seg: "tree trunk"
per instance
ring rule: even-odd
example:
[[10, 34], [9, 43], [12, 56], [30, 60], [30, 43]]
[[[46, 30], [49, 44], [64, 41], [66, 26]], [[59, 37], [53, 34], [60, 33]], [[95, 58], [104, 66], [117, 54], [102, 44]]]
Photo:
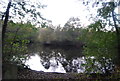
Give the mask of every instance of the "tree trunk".
[[[3, 39], [5, 39], [5, 35], [7, 26], [9, 16], [9, 12], [11, 4], [11, 0], [10, 0], [7, 7], [5, 14], [5, 18], [2, 28], [2, 49], [3, 51], [4, 49], [4, 44], [5, 40]], [[4, 62], [4, 54], [2, 50], [2, 56], [3, 56], [2, 62], [3, 60]]]
[[1, 76], [2, 72], [2, 22], [0, 22], [0, 81], [2, 80], [2, 74]]
[[5, 18], [2, 30], [2, 40], [4, 46], [4, 40], [6, 31], [8, 20], [9, 16], [9, 12], [11, 4], [11, 1], [9, 1], [6, 11], [5, 16]]
[[116, 23], [114, 12], [113, 10], [112, 12], [112, 16], [114, 24], [114, 26], [116, 30], [117, 43], [117, 54], [118, 52], [117, 59], [117, 63], [120, 67], [120, 29]]
[[[4, 48], [5, 36], [7, 25], [9, 16], [9, 12], [11, 4], [11, 0], [10, 0], [7, 7], [5, 14], [5, 18], [2, 28], [2, 50], [4, 50]], [[10, 69], [5, 69], [6, 68], [5, 65], [4, 60], [4, 56], [5, 58], [3, 51], [2, 52], [2, 57], [3, 55], [2, 60], [2, 68], [4, 68], [5, 70], [4, 72], [2, 69], [2, 74], [3, 74], [2, 78], [5, 78], [8, 74], [5, 73], [9, 71], [9, 70]], [[10, 65], [9, 67], [11, 67]], [[11, 76], [11, 78], [12, 78], [12, 77]]]

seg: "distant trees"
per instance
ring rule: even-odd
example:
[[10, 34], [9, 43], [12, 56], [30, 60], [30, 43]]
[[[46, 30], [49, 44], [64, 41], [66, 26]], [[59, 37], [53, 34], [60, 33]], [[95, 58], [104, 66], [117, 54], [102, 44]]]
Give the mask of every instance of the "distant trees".
[[[67, 40], [72, 41], [79, 41], [77, 39], [80, 35], [82, 29], [78, 27], [81, 25], [78, 26], [77, 24], [79, 23], [75, 23], [75, 19], [74, 21], [75, 18], [72, 18], [71, 17], [69, 21], [68, 19], [69, 23], [68, 21], [64, 26], [64, 27], [57, 26], [56, 28], [54, 27], [55, 28], [51, 27], [40, 28], [39, 31], [39, 37], [38, 38], [40, 39], [37, 39], [41, 42], [45, 42], [58, 41], [63, 41]], [[76, 19], [80, 20], [78, 19], [80, 18], [77, 18]]]
[[49, 42], [54, 39], [53, 36], [54, 29], [50, 28], [39, 28], [39, 33], [38, 40], [41, 42]]

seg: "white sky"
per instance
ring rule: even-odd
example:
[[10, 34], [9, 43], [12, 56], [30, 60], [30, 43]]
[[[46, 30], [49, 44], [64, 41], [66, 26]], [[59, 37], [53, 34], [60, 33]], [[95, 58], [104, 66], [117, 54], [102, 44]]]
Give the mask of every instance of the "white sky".
[[[84, 23], [83, 24], [87, 25], [85, 24], [88, 24], [88, 19], [86, 19], [86, 15], [87, 17], [89, 13], [88, 11], [83, 11], [85, 10], [85, 6], [82, 5], [82, 3], [80, 3], [80, 0], [38, 0], [42, 3], [40, 4], [44, 4], [48, 6], [41, 11], [43, 12], [39, 11], [42, 13], [43, 17], [49, 20], [51, 20], [53, 25], [60, 25], [58, 24], [64, 25], [70, 17], [78, 17], [82, 20], [80, 21]], [[1, 0], [3, 1], [6, 3], [6, 7], [9, 0]], [[39, 1], [37, 0], [29, 0], [37, 3]], [[22, 1], [24, 1], [24, 0], [20, 0]], [[17, 0], [19, 1], [21, 1], [19, 0]]]
[[[42, 13], [43, 17], [44, 17], [49, 20], [52, 20], [52, 24], [54, 25], [58, 25], [60, 24], [62, 26], [65, 24], [70, 17], [79, 17], [81, 22], [83, 26], [87, 26], [89, 23], [94, 21], [94, 19], [89, 21], [88, 17], [89, 18], [90, 18], [90, 14], [93, 14], [94, 18], [96, 16], [97, 12], [97, 6], [96, 8], [92, 8], [92, 5], [91, 7], [92, 3], [89, 7], [90, 7], [90, 11], [86, 9], [88, 8], [87, 7], [83, 5], [83, 0], [40, 0], [41, 3], [47, 5], [47, 7], [43, 9], [41, 13]], [[111, 1], [109, 0], [103, 0], [107, 2], [107, 1]], [[37, 3], [37, 0], [33, 0], [36, 1]], [[87, 15], [87, 19], [86, 17]]]
[[46, 8], [42, 10], [42, 13], [43, 17], [48, 18], [46, 19], [52, 20], [52, 24], [54, 25], [58, 25], [59, 24], [64, 25], [70, 17], [79, 17], [81, 21], [84, 25], [88, 24], [88, 19], [86, 19], [86, 15], [87, 17], [89, 13], [85, 8], [86, 7], [81, 4], [79, 0], [44, 0], [42, 3], [46, 4], [47, 6]]
[[[90, 8], [90, 10], [89, 12], [83, 4], [82, 5], [82, 0], [38, 0], [42, 3], [40, 4], [44, 4], [48, 6], [46, 7], [40, 11], [43, 17], [49, 20], [51, 20], [53, 25], [56, 26], [54, 25], [58, 25], [60, 24], [62, 26], [65, 24], [70, 17], [79, 17], [82, 24], [82, 25], [86, 26], [91, 22], [89, 21], [88, 20], [89, 17], [87, 19], [86, 16], [91, 16], [89, 15], [91, 14], [95, 14], [92, 16], [95, 16], [97, 12], [95, 9], [96, 8]], [[39, 1], [37, 0], [29, 0], [37, 3]], [[6, 2], [9, 0], [5, 0]], [[93, 21], [92, 19], [91, 21]]]

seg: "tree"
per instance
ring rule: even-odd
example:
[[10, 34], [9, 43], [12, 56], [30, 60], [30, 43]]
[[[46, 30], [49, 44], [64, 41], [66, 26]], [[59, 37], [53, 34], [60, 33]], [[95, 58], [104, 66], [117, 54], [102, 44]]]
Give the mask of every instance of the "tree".
[[[41, 4], [38, 3], [38, 4], [34, 6], [33, 4], [29, 4], [31, 3], [26, 1], [25, 2], [21, 2], [16, 0], [16, 1], [9, 0], [6, 11], [1, 11], [2, 14], [3, 12], [1, 20], [5, 22], [3, 23], [2, 36], [2, 41], [3, 41], [2, 46], [3, 52], [2, 50], [3, 59], [2, 60], [3, 64], [3, 78], [6, 78], [7, 76], [7, 75], [11, 75], [12, 72], [8, 69], [6, 65], [10, 63], [9, 62], [15, 63], [16, 65], [16, 63], [22, 65], [22, 60], [26, 59], [25, 53], [27, 53], [27, 42], [28, 44], [30, 39], [31, 41], [31, 36], [28, 31], [31, 31], [31, 32], [34, 33], [36, 32], [32, 32], [33, 31], [35, 30], [33, 29], [37, 30], [30, 24], [32, 23], [28, 24], [28, 22], [34, 22], [32, 20], [36, 21], [36, 22], [32, 24], [38, 23], [41, 21], [37, 21], [38, 18], [43, 19], [45, 18], [42, 18], [40, 12], [36, 10], [36, 8], [37, 6], [39, 10], [41, 8]], [[14, 32], [9, 32], [10, 24], [14, 25], [10, 28], [13, 28], [12, 30], [16, 29], [15, 30]], [[26, 14], [29, 14], [29, 17], [31, 17], [31, 19], [29, 18], [27, 18], [27, 20], [25, 20]], [[21, 38], [20, 32], [22, 31], [23, 33], [21, 34], [23, 34]], [[8, 70], [10, 73], [6, 75], [6, 73]], [[24, 28], [26, 30], [27, 28], [27, 31], [23, 32]], [[19, 19], [17, 22], [15, 18], [18, 18]], [[22, 24], [15, 24], [16, 22], [20, 23]], [[27, 25], [24, 25], [24, 23], [27, 23]], [[13, 69], [15, 68], [10, 67], [9, 68]], [[17, 28], [14, 28], [15, 26]], [[12, 78], [12, 77], [13, 76], [9, 77]], [[30, 9], [28, 8], [31, 7]], [[9, 21], [9, 26], [8, 24]], [[0, 2], [2, 2], [1, 0]], [[24, 21], [28, 21], [26, 22]]]
[[[4, 20], [3, 28], [3, 32], [2, 37], [4, 38], [2, 38], [4, 41], [5, 31], [6, 33], [7, 24], [8, 20], [12, 20], [13, 22], [22, 22], [27, 23], [27, 22], [32, 22], [33, 24], [40, 23], [40, 19], [44, 20], [46, 19], [42, 17], [40, 11], [39, 13], [40, 8], [44, 8], [45, 6], [46, 5], [41, 5], [41, 4], [39, 1], [37, 4], [33, 3], [33, 5], [31, 2], [23, 1], [25, 2], [21, 1], [15, 1], [9, 0], [8, 5], [6, 11], [7, 12], [2, 12], [2, 11], [0, 12], [5, 14], [2, 14], [2, 16], [1, 20]], [[26, 18], [26, 14], [30, 16], [27, 16], [27, 18]], [[30, 9], [28, 8], [31, 7]], [[4, 19], [5, 16], [5, 21]], [[17, 17], [17, 21], [16, 20]], [[28, 21], [26, 22], [24, 21]]]
[[[5, 34], [6, 33], [8, 20], [11, 20], [13, 22], [17, 21], [15, 19], [17, 15], [18, 20], [19, 19], [21, 20], [16, 22], [26, 23], [31, 21], [31, 22], [33, 21], [28, 19], [30, 18], [27, 18], [27, 22], [23, 21], [25, 20], [24, 16], [25, 18], [26, 14], [30, 14], [29, 15], [35, 22], [36, 20], [36, 23], [39, 23], [39, 19], [38, 22], [37, 19], [38, 17], [42, 19], [43, 19], [45, 18], [41, 17], [41, 15], [39, 11], [37, 9], [41, 9], [40, 8], [42, 7], [43, 9], [44, 5], [41, 5], [38, 1], [38, 4], [34, 6], [34, 4], [30, 4], [30, 2], [24, 1], [25, 2], [19, 1], [15, 1], [9, 0], [7, 7], [6, 12], [1, 12], [4, 13], [2, 16], [1, 20], [4, 20], [2, 32], [2, 37], [3, 41], [2, 39], [3, 44], [2, 44], [4, 48], [4, 44]], [[32, 7], [30, 9], [27, 7]], [[37, 8], [36, 10], [36, 6]]]
[[[94, 22], [100, 21], [101, 23], [101, 27], [93, 26], [91, 27], [96, 27], [96, 28], [101, 30], [102, 28], [102, 30], [108, 32], [106, 31], [110, 31], [108, 30], [105, 28], [109, 26], [109, 29], [111, 26], [111, 30], [109, 30], [114, 32], [115, 31], [116, 32], [116, 36], [117, 40], [116, 39], [117, 45], [117, 60], [118, 58], [117, 62], [118, 66], [120, 63], [120, 59], [119, 61], [120, 57], [120, 27], [118, 25], [119, 21], [120, 22], [117, 17], [118, 14], [115, 12], [115, 10], [119, 5], [120, 1], [119, 0], [115, 0], [107, 2], [104, 2], [104, 0], [99, 1], [99, 2], [96, 0], [94, 0], [91, 2], [87, 0], [88, 1], [84, 2], [84, 5], [88, 5], [87, 6], [91, 3], [92, 3], [92, 7], [94, 7], [99, 6], [97, 10], [97, 17], [98, 19]], [[108, 38], [110, 38], [109, 36]]]
[[[118, 62], [117, 65], [118, 63], [119, 65], [120, 61], [119, 59], [120, 59], [120, 27], [118, 27], [117, 23], [119, 23], [119, 22], [116, 16], [117, 16], [116, 11], [115, 13], [115, 8], [119, 6], [119, 1], [117, 2], [111, 2], [103, 3], [103, 7], [99, 9], [98, 8], [98, 12], [99, 16], [100, 16], [104, 19], [106, 19], [106, 21], [109, 21], [109, 26], [111, 26], [115, 28], [115, 30], [117, 39], [116, 43], [117, 41], [117, 46], [118, 54], [117, 57], [119, 58], [117, 58], [119, 61], [116, 62]], [[112, 19], [112, 20], [111, 21], [111, 19]]]
[[[5, 18], [2, 30], [2, 35], [3, 45], [4, 43], [5, 34], [6, 30], [8, 21], [9, 16], [9, 12], [11, 4], [11, 0], [10, 0], [7, 7], [5, 14]], [[3, 21], [3, 18], [2, 19]]]

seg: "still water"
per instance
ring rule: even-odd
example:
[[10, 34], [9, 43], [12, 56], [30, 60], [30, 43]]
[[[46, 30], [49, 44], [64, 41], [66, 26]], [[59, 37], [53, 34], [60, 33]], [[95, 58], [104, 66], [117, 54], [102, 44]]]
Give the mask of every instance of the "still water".
[[[76, 64], [78, 65], [79, 63], [79, 65], [83, 62], [85, 61], [81, 58], [77, 59], [73, 59], [72, 62], [73, 65], [72, 66], [72, 67], [69, 66], [69, 65], [66, 66], [66, 70], [65, 67], [63, 67], [62, 63], [56, 60], [55, 57], [50, 58], [49, 63], [46, 62], [42, 63], [43, 60], [42, 60], [40, 56], [36, 53], [34, 56], [30, 56], [30, 59], [25, 62], [26, 65], [30, 65], [28, 66], [33, 70], [40, 71], [49, 72], [53, 72], [66, 73], [67, 66], [69, 70], [71, 68], [72, 69], [73, 66], [73, 69], [74, 71], [74, 69], [78, 70], [73, 72], [84, 72], [85, 68], [84, 70], [84, 67], [79, 68], [81, 67], [79, 66], [76, 67], [75, 63]], [[50, 68], [45, 67], [45, 65], [49, 67]]]
[[[91, 72], [105, 72], [105, 69], [108, 68], [109, 68], [109, 70], [113, 69], [113, 65], [110, 61], [110, 59], [104, 61], [107, 61], [107, 64], [104, 64], [105, 67], [103, 67], [103, 65], [96, 61], [94, 61], [95, 57], [90, 57], [89, 60], [90, 58], [89, 62], [95, 62], [93, 63], [88, 63], [85, 57], [82, 53], [82, 51], [83, 49], [79, 47], [79, 48], [69, 46], [65, 47], [56, 47], [55, 45], [55, 47], [39, 45], [32, 45], [28, 47], [30, 48], [29, 52], [29, 56], [25, 63], [25, 65], [28, 65], [30, 69], [39, 71], [50, 72], [60, 72], [58, 73], [74, 72], [81, 73], [86, 72], [86, 69], [92, 68]], [[85, 66], [85, 65], [89, 65], [90, 66]]]

